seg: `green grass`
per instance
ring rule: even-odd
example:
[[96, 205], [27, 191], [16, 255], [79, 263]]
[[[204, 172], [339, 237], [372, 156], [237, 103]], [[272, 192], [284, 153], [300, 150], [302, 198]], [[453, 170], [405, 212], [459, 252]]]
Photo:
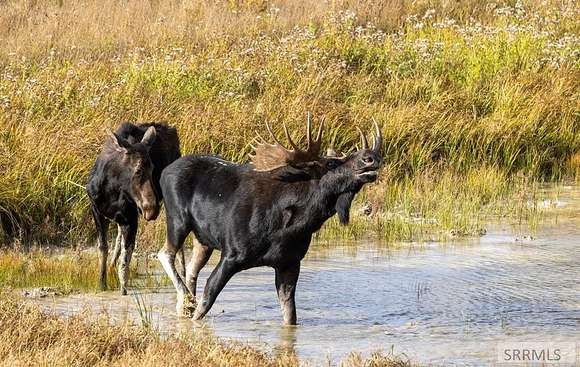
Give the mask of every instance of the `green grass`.
[[[29, 251], [22, 251], [18, 249], [0, 251], [0, 287], [7, 288], [33, 288], [46, 287], [53, 288], [59, 292], [64, 294], [81, 291], [99, 291], [98, 270], [98, 258], [96, 252], [90, 251], [61, 250], [57, 252], [40, 249], [33, 249]], [[131, 285], [148, 288], [154, 290], [170, 283], [167, 277], [157, 277], [152, 274], [152, 265], [147, 261], [143, 262], [140, 258], [134, 258], [131, 264], [130, 277]], [[108, 277], [108, 289], [117, 290], [119, 286], [116, 269], [109, 268]]]
[[[237, 162], [248, 161], [249, 142], [268, 120], [276, 127], [285, 121], [296, 135], [302, 134], [307, 110], [327, 120], [326, 144], [340, 151], [351, 152], [357, 140], [356, 125], [368, 130], [371, 117], [379, 121], [384, 137], [385, 166], [380, 183], [364, 190], [356, 205], [364, 205], [364, 197], [372, 198], [378, 215], [355, 217], [348, 230], [331, 223], [322, 235], [353, 236], [368, 232], [394, 240], [440, 237], [445, 233], [474, 234], [488, 214], [528, 217], [536, 215], [517, 209], [521, 190], [533, 195], [535, 182], [579, 177], [580, 159], [579, 6], [574, 2], [507, 1], [485, 6], [471, 1], [435, 5], [427, 1], [400, 4], [387, 9], [363, 1], [354, 5], [343, 2], [324, 3], [302, 0], [302, 8], [293, 2], [241, 1], [214, 5], [133, 3], [122, 9], [116, 2], [50, 3], [6, 2], [0, 5], [0, 196], [1, 242], [12, 242], [15, 238], [43, 243], [69, 243], [91, 239], [93, 230], [84, 190], [85, 179], [108, 130], [123, 121], [166, 121], [178, 128], [184, 153], [215, 153]], [[162, 240], [163, 222], [145, 227], [139, 240], [157, 246]], [[427, 218], [429, 223], [410, 222], [409, 218]]]
[[[96, 256], [68, 251], [61, 254], [50, 255], [40, 250], [35, 250], [27, 253], [11, 250], [0, 251], [0, 287], [21, 288], [50, 287], [67, 294], [72, 291], [82, 291], [95, 290], [98, 285], [98, 264]], [[115, 282], [116, 276], [111, 275], [111, 285], [116, 288]]]
[[485, 234], [489, 225], [499, 222], [510, 225], [519, 225], [523, 224], [533, 231], [543, 220], [549, 209], [538, 207], [536, 203], [545, 199], [554, 199], [551, 194], [540, 193], [538, 182], [529, 182], [525, 176], [507, 177], [507, 173], [491, 168], [471, 169], [463, 175], [434, 171], [399, 180], [392, 184], [383, 186], [379, 183], [358, 198], [351, 213], [351, 223], [347, 226], [341, 226], [335, 218], [324, 226], [319, 238], [374, 238], [390, 243], [403, 241], [448, 241], [463, 237], [478, 237]]

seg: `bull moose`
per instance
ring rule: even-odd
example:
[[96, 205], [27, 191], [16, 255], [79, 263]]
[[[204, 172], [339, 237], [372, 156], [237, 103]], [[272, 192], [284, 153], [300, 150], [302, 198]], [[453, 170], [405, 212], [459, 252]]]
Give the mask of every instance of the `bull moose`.
[[[187, 301], [195, 301], [197, 278], [200, 270], [207, 262], [214, 249], [222, 252], [219, 262], [207, 280], [202, 299], [198, 303], [192, 317], [197, 320], [204, 317], [230, 278], [239, 271], [255, 267], [268, 266], [275, 268], [275, 284], [285, 324], [296, 324], [295, 292], [300, 270], [300, 262], [308, 250], [313, 233], [319, 230], [325, 221], [337, 213], [341, 224], [348, 224], [350, 206], [354, 197], [365, 184], [375, 181], [383, 161], [380, 153], [382, 138], [378, 125], [374, 122], [375, 131], [373, 144], [370, 148], [366, 138], [360, 129], [362, 149], [344, 157], [324, 157], [319, 155], [322, 141], [323, 125], [321, 121], [316, 138], [312, 141], [310, 118], [307, 124], [307, 149], [303, 150], [296, 146], [284, 124], [284, 132], [292, 149], [287, 149], [278, 140], [267, 123], [267, 128], [275, 144], [270, 144], [258, 136], [250, 164], [236, 164], [211, 155], [189, 155], [176, 160], [163, 171], [160, 182], [166, 208], [167, 236], [165, 244], [158, 253], [158, 258], [177, 290], [177, 313], [184, 314], [187, 310]], [[175, 258], [191, 231], [197, 239], [192, 257], [187, 266], [185, 282], [176, 270]]]
[[100, 286], [103, 290], [107, 288], [107, 267], [108, 247], [107, 238], [108, 226], [110, 219], [118, 224], [118, 232], [111, 265], [115, 267], [119, 256], [122, 254], [118, 269], [121, 294], [127, 294], [128, 270], [135, 243], [139, 213], [148, 221], [156, 219], [159, 213], [162, 198], [159, 182], [162, 170], [171, 163], [180, 157], [179, 139], [175, 128], [159, 123], [145, 123], [137, 125], [124, 122], [110, 137], [105, 143], [89, 175], [86, 188], [91, 204], [91, 208], [98, 236], [98, 246], [100, 261]]

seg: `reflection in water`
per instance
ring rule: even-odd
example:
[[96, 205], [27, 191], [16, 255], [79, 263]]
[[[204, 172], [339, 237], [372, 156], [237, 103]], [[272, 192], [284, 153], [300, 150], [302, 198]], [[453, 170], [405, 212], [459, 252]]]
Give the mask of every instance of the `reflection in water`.
[[281, 353], [279, 354], [289, 354], [291, 355], [296, 354], [295, 346], [297, 341], [296, 335], [297, 327], [299, 326], [282, 326], [278, 328], [279, 330], [279, 344], [273, 348], [275, 354]]
[[[533, 239], [516, 240], [512, 229], [505, 226], [490, 227], [486, 236], [459, 244], [427, 244], [418, 248], [406, 248], [387, 251], [371, 243], [332, 247], [314, 244], [308, 257], [303, 262], [297, 295], [299, 327], [283, 327], [275, 293], [273, 270], [265, 268], [247, 270], [235, 276], [221, 294], [206, 320], [195, 327], [190, 320], [175, 318], [174, 313], [175, 293], [171, 287], [154, 290], [139, 289], [145, 303], [152, 307], [151, 318], [155, 326], [165, 333], [180, 331], [213, 333], [218, 336], [252, 343], [275, 353], [293, 351], [303, 358], [319, 361], [344, 357], [350, 351], [370, 352], [379, 349], [403, 353], [416, 362], [467, 364], [487, 364], [494, 361], [496, 343], [504, 341], [580, 341], [580, 258], [578, 245], [580, 241], [580, 188], [562, 191], [555, 217], [539, 228]], [[139, 319], [134, 296], [121, 297], [115, 291], [90, 295], [76, 295], [42, 302], [60, 312], [74, 312], [87, 302], [96, 310], [105, 309], [112, 317]], [[211, 270], [210, 266], [200, 274], [200, 290]]]

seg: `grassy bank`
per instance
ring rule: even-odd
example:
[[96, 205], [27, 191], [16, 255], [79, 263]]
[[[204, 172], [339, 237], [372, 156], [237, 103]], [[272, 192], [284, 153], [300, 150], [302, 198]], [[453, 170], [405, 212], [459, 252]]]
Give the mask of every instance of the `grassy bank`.
[[[482, 217], [493, 213], [523, 218], [535, 215], [504, 202], [534, 193], [532, 182], [578, 176], [580, 164], [580, 98], [579, 5], [572, 1], [502, 1], [491, 4], [468, 0], [449, 3], [391, 1], [382, 6], [365, 2], [300, 0], [296, 1], [146, 2], [87, 1], [1, 2], [0, 9], [0, 243], [16, 238], [55, 243], [87, 240], [93, 230], [82, 185], [107, 131], [123, 121], [164, 120], [178, 127], [184, 153], [212, 152], [238, 162], [246, 161], [255, 129], [263, 133], [263, 122], [285, 123], [301, 135], [307, 110], [328, 121], [327, 145], [348, 153], [358, 138], [354, 126], [368, 127], [372, 116], [382, 124], [386, 165], [379, 183], [366, 189], [354, 208], [358, 211], [370, 203], [372, 215], [355, 216], [352, 229], [329, 226], [324, 235], [353, 236], [369, 230], [389, 239], [411, 239], [455, 233], [476, 234]], [[141, 240], [160, 242], [162, 221], [145, 227]]]
[[16, 288], [49, 287], [54, 288], [63, 293], [82, 290], [95, 290], [98, 280], [98, 276], [95, 271], [98, 266], [97, 257], [86, 254], [74, 253], [70, 251], [60, 254], [48, 254], [41, 250], [35, 250], [28, 253], [23, 253], [19, 251], [0, 251], [0, 287], [5, 288]]
[[[227, 343], [207, 335], [177, 335], [162, 339], [154, 330], [130, 325], [115, 325], [105, 316], [94, 315], [88, 312], [65, 319], [43, 312], [36, 306], [22, 301], [9, 293], [3, 292], [0, 296], [0, 365], [7, 366], [23, 365], [30, 366], [105, 366], [257, 366], [297, 366], [299, 361], [295, 355], [283, 353], [274, 356], [242, 344]], [[366, 359], [357, 354], [353, 354], [340, 365], [353, 367], [366, 366], [408, 366], [409, 364], [389, 355], [376, 354]]]
[[[82, 251], [68, 249], [64, 250], [44, 249], [36, 248], [26, 252], [17, 248], [0, 250], [0, 288], [14, 288], [30, 290], [32, 288], [47, 288], [59, 294], [67, 294], [73, 292], [90, 292], [99, 290], [98, 266], [99, 262], [97, 252], [92, 250]], [[150, 259], [146, 251], [142, 250], [133, 257], [130, 269], [130, 284], [135, 287], [153, 289], [169, 285], [171, 280], [164, 276], [154, 276], [153, 273], [160, 271], [157, 259]], [[119, 288], [117, 269], [109, 268], [108, 278], [108, 286], [111, 291]]]

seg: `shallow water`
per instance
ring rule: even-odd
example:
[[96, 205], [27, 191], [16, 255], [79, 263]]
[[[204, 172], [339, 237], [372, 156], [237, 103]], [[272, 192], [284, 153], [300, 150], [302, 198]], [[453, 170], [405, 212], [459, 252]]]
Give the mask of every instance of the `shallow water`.
[[[428, 244], [390, 249], [371, 243], [325, 245], [315, 242], [303, 264], [297, 294], [299, 326], [292, 328], [280, 326], [281, 316], [275, 293], [273, 270], [265, 268], [249, 270], [236, 275], [223, 290], [205, 321], [195, 325], [191, 321], [174, 317], [175, 292], [171, 287], [154, 290], [137, 289], [133, 296], [121, 297], [115, 291], [42, 300], [43, 304], [61, 313], [75, 312], [87, 304], [95, 311], [105, 310], [115, 318], [130, 318], [139, 321], [136, 303], [137, 296], [152, 308], [151, 320], [162, 331], [210, 332], [220, 337], [248, 342], [268, 350], [293, 350], [302, 358], [317, 364], [328, 360], [335, 361], [354, 351], [366, 353], [377, 350], [405, 354], [412, 362], [454, 365], [486, 365], [495, 362], [497, 344], [505, 341], [580, 342], [580, 187], [563, 187], [559, 196], [546, 223], [539, 226], [532, 238], [507, 225], [493, 225], [480, 239], [446, 244]], [[201, 274], [198, 293], [202, 288], [213, 266], [208, 266]]]

